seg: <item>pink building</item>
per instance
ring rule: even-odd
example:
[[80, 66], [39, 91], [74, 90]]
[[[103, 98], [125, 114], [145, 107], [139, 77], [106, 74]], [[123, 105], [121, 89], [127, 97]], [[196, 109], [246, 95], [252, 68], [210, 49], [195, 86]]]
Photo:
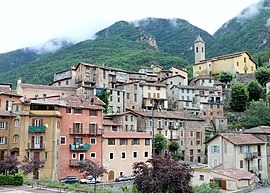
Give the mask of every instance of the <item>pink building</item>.
[[62, 117], [60, 125], [60, 168], [60, 178], [64, 178], [68, 175], [74, 175], [79, 177], [82, 177], [78, 170], [78, 166], [80, 162], [86, 159], [91, 159], [100, 164], [101, 166], [102, 160], [101, 161], [102, 156], [101, 152], [102, 148], [101, 140], [102, 136], [101, 137], [102, 131], [101, 133], [103, 114], [103, 107], [104, 103], [96, 97], [89, 97], [85, 98], [84, 96], [70, 96], [68, 97], [62, 97], [63, 102], [65, 102], [65, 106], [61, 108], [61, 113]]

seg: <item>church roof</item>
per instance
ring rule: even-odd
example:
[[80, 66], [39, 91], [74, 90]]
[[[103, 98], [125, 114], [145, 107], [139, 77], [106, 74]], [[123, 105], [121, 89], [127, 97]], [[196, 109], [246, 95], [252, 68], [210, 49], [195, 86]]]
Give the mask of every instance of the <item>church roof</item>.
[[199, 35], [194, 42], [196, 43], [197, 42], [201, 42], [205, 43], [205, 42], [200, 35]]

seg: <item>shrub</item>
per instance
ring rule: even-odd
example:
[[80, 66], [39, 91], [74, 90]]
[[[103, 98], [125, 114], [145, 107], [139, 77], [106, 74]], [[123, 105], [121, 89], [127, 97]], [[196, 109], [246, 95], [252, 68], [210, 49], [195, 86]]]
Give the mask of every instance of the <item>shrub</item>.
[[22, 185], [24, 181], [24, 175], [21, 173], [15, 173], [17, 174], [4, 175], [0, 174], [0, 185]]

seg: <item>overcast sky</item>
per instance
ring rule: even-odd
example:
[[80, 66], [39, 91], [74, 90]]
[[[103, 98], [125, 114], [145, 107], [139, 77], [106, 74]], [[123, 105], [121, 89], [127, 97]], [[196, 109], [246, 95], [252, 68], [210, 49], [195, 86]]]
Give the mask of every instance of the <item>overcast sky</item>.
[[48, 40], [59, 37], [65, 37], [71, 39], [75, 42], [91, 38], [95, 32], [109, 26], [115, 22], [120, 20], [131, 21], [137, 20], [148, 17], [165, 18], [178, 18], [187, 20], [192, 24], [205, 30], [212, 34], [227, 21], [240, 13], [244, 8], [260, 0], [0, 0], [0, 53], [6, 52], [21, 48], [39, 45]]

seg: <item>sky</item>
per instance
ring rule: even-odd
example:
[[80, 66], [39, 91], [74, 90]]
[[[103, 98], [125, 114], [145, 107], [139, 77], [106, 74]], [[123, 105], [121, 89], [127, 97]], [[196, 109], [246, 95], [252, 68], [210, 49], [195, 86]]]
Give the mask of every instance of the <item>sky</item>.
[[54, 38], [66, 38], [73, 42], [77, 42], [88, 39], [91, 39], [96, 32], [107, 27], [120, 20], [130, 21], [134, 21], [149, 17], [162, 18], [178, 18], [186, 20], [192, 24], [212, 34], [220, 27], [229, 20], [238, 15], [245, 8], [259, 1], [260, 0], [0, 0], [0, 53], [4, 53], [10, 51], [26, 47], [34, 47], [38, 48], [47, 41]]

